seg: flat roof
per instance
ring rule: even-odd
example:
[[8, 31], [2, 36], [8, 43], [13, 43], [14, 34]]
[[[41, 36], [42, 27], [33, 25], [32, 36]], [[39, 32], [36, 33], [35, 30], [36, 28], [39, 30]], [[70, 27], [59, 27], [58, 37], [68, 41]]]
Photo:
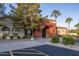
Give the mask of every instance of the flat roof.
[[67, 27], [63, 27], [59, 26], [56, 28], [67, 29]]

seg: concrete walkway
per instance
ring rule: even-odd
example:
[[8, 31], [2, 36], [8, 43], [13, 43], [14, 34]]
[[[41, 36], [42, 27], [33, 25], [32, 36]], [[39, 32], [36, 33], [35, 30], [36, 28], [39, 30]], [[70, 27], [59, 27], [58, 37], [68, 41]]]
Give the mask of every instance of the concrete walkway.
[[35, 40], [31, 40], [23, 39], [24, 40], [20, 39], [22, 40], [0, 40], [0, 52], [8, 51], [17, 49], [26, 48], [30, 48], [31, 47], [43, 45], [47, 43], [48, 42], [50, 41], [45, 39], [37, 40], [39, 39]]
[[58, 43], [59, 44], [50, 43], [50, 39], [48, 38], [46, 39], [40, 39], [34, 40], [30, 40], [24, 39], [26, 40], [23, 39], [19, 40], [21, 39], [17, 40], [0, 40], [0, 52], [9, 51], [18, 49], [27, 48], [38, 46], [48, 44], [49, 45], [53, 45], [54, 46], [66, 48], [74, 50], [79, 51], [79, 45], [65, 45]]

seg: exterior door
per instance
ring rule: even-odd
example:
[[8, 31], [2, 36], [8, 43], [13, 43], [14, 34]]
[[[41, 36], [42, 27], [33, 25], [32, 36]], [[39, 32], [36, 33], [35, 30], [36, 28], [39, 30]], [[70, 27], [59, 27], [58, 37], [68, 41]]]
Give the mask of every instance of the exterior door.
[[27, 38], [31, 38], [32, 33], [31, 29], [27, 29], [26, 31], [25, 29], [25, 35]]
[[46, 38], [46, 28], [43, 28], [42, 31], [42, 38]]

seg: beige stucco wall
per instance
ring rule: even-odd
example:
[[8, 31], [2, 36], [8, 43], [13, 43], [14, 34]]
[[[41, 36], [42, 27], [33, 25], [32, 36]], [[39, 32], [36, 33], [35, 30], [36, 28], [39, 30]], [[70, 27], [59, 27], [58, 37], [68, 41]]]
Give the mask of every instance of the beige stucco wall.
[[[3, 22], [6, 26], [10, 28], [9, 35], [9, 36], [13, 36], [13, 30], [12, 32], [13, 25], [11, 19], [7, 18], [6, 17], [3, 21]], [[24, 32], [25, 31], [21, 30], [20, 29], [19, 36], [23, 37], [24, 36]], [[3, 27], [0, 27], [0, 37], [1, 39], [3, 35], [2, 28]]]
[[67, 35], [67, 29], [61, 28], [57, 28], [57, 34], [60, 35]]
[[0, 40], [2, 38], [3, 34], [0, 30]]
[[3, 34], [2, 31], [2, 27], [0, 27], [0, 39], [1, 39]]

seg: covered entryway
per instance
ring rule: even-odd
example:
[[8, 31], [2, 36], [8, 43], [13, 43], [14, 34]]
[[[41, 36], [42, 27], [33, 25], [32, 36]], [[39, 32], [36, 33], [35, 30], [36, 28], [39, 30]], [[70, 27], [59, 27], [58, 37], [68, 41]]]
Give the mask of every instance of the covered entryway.
[[25, 34], [24, 38], [31, 38], [32, 34], [32, 30], [29, 28], [27, 29], [25, 29]]
[[46, 38], [47, 34], [46, 35], [47, 30], [47, 27], [44, 27], [42, 30], [42, 38]]

